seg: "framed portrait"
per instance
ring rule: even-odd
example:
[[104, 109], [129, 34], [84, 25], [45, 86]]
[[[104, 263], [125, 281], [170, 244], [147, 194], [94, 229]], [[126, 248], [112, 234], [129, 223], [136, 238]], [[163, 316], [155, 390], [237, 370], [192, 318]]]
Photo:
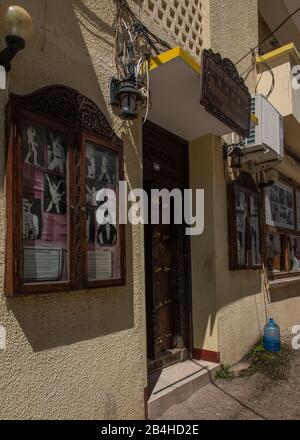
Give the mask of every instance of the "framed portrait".
[[47, 158], [47, 169], [52, 172], [58, 173], [64, 175], [66, 171], [66, 158], [67, 142], [66, 137], [63, 133], [53, 130], [47, 130], [46, 133]]
[[22, 129], [23, 160], [24, 164], [34, 166], [40, 167], [44, 167], [45, 161], [45, 155], [44, 151], [45, 141], [45, 132], [44, 128], [40, 125], [32, 121], [24, 121]]
[[99, 205], [99, 201], [97, 201], [99, 191], [105, 189], [104, 183], [99, 181], [99, 180], [87, 178], [85, 187], [86, 193], [86, 202], [88, 206], [96, 207]]
[[26, 197], [23, 196], [23, 217], [22, 215], [23, 223], [23, 240], [29, 241], [30, 240], [40, 240], [42, 232], [42, 212], [41, 199]]
[[86, 177], [95, 179], [100, 182], [103, 186], [108, 187], [115, 187], [117, 179], [117, 169], [118, 155], [113, 151], [103, 148], [96, 147], [91, 143], [87, 142], [86, 147]]
[[47, 173], [46, 173], [44, 177], [44, 212], [50, 214], [48, 213], [55, 214], [62, 214], [62, 215], [66, 214], [66, 184], [65, 179], [59, 176]]

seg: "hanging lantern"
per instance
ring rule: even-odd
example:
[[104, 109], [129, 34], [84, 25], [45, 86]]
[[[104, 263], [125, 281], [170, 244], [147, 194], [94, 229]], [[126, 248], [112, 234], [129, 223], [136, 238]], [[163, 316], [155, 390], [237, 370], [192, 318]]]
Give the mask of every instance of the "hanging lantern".
[[119, 115], [122, 119], [129, 120], [135, 120], [138, 116], [138, 104], [142, 99], [139, 92], [136, 82], [134, 78], [128, 78], [120, 81], [115, 78], [112, 78], [111, 85], [111, 106], [117, 107], [117, 111]]
[[120, 110], [119, 114], [121, 118], [126, 119], [132, 120], [137, 118], [138, 114], [138, 105], [139, 93], [137, 89], [136, 84], [128, 80], [124, 80], [126, 81], [122, 81], [118, 88], [116, 96], [120, 104]]
[[231, 158], [231, 167], [233, 168], [240, 169], [242, 166], [241, 162], [242, 154], [241, 149], [236, 147], [229, 155]]

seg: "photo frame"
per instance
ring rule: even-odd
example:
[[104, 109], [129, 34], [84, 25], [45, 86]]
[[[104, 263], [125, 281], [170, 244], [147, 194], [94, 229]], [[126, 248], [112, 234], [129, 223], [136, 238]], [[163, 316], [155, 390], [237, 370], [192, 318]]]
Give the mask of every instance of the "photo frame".
[[27, 120], [23, 122], [22, 131], [23, 158], [23, 160], [25, 165], [44, 167], [45, 163], [45, 151], [44, 147], [45, 139], [44, 128], [40, 125], [32, 121]]
[[124, 279], [124, 268], [123, 264], [125, 256], [124, 243], [124, 225], [118, 225], [118, 196], [118, 187], [119, 181], [123, 179], [123, 163], [121, 153], [121, 148], [107, 142], [102, 142], [91, 136], [84, 136], [83, 139], [82, 147], [85, 158], [85, 196], [87, 216], [85, 261], [87, 277], [87, 286], [94, 286], [109, 285], [114, 282], [117, 284]]
[[29, 241], [32, 240], [40, 240], [42, 233], [42, 203], [41, 199], [23, 196], [23, 214], [22, 218], [23, 222], [23, 240]]
[[46, 132], [47, 159], [47, 168], [49, 171], [63, 175], [65, 175], [66, 171], [66, 167], [67, 147], [66, 149], [67, 142], [65, 134], [56, 130], [49, 130], [49, 128]]
[[44, 212], [51, 214], [59, 214], [63, 215], [66, 214], [66, 184], [65, 179], [59, 176], [46, 173], [44, 177]]

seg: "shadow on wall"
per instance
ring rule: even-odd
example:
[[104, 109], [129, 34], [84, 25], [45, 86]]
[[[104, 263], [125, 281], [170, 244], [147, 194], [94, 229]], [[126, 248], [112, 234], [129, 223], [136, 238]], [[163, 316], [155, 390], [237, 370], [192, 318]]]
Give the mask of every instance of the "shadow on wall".
[[[31, 0], [20, 0], [19, 4], [25, 7], [32, 16], [35, 28], [35, 37], [28, 45], [27, 49], [16, 58], [11, 74], [10, 91], [19, 94], [27, 94], [48, 84], [61, 84], [69, 86], [89, 97], [99, 106], [106, 116], [108, 115], [107, 106], [102, 91], [112, 73], [107, 61], [113, 59], [113, 27], [102, 20], [81, 1], [68, 2], [48, 1], [46, 34], [43, 30], [44, 3]], [[132, 277], [127, 276], [127, 286], [104, 289], [98, 289], [52, 294], [25, 296], [6, 299], [3, 308], [7, 308], [8, 313], [13, 313], [32, 348], [36, 352], [59, 346], [68, 345], [134, 328], [134, 290]], [[132, 247], [132, 229], [129, 225], [126, 230], [127, 242], [126, 259], [127, 275], [138, 272], [134, 266]], [[95, 61], [94, 56], [99, 38], [111, 46], [111, 50], [102, 50], [100, 58]], [[84, 31], [89, 32], [93, 41], [90, 48], [90, 39], [83, 35]], [[126, 145], [126, 149], [134, 149], [134, 145]], [[94, 32], [98, 27], [101, 31], [101, 35]], [[79, 18], [75, 15], [74, 7], [78, 10]], [[103, 65], [103, 69], [99, 67], [99, 60]], [[95, 66], [98, 62], [98, 69], [95, 73]]]
[[298, 298], [299, 298], [300, 294], [300, 288], [299, 284], [294, 285], [296, 286], [291, 286], [278, 288], [270, 290], [270, 301], [271, 303], [275, 303], [285, 301], [289, 299]]
[[[6, 299], [7, 311], [13, 313], [32, 348], [36, 352], [60, 346], [73, 344], [78, 342], [116, 333], [133, 328], [134, 324], [133, 286], [131, 278], [127, 276], [127, 283], [125, 287], [105, 288], [72, 292], [23, 296]], [[128, 274], [133, 272], [131, 250], [126, 256]], [[130, 237], [131, 229], [128, 225], [126, 233]]]

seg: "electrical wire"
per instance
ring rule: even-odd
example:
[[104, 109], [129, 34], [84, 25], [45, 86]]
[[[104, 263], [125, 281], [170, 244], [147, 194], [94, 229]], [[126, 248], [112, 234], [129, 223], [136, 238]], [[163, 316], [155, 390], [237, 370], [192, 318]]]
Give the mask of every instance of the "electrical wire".
[[254, 51], [260, 48], [261, 45], [263, 44], [270, 38], [280, 29], [295, 15], [300, 11], [300, 7], [299, 7], [284, 20], [281, 24], [266, 37], [254, 48], [252, 49], [238, 61], [237, 62], [235, 65], [237, 65], [241, 62], [247, 57]]
[[120, 81], [126, 80], [135, 81], [136, 87], [139, 92], [140, 101], [145, 112], [143, 123], [146, 121], [151, 106], [150, 91], [149, 62], [152, 55], [156, 55], [167, 49], [171, 49], [170, 45], [165, 41], [158, 37], [145, 26], [140, 20], [140, 10], [138, 10], [138, 16], [134, 14], [128, 5], [127, 0], [116, 0], [117, 7], [115, 27], [115, 61], [118, 79]]
[[47, 32], [46, 28], [47, 20], [47, 0], [44, 0], [44, 11], [43, 28], [43, 40], [41, 48], [41, 52], [43, 52], [44, 49], [46, 44], [47, 38]]
[[[262, 63], [266, 69], [270, 74], [272, 78], [272, 83], [269, 91], [266, 96], [267, 100], [273, 92], [275, 88], [275, 78], [273, 70], [272, 70], [261, 55], [258, 55]], [[258, 85], [259, 85], [262, 78], [262, 74], [261, 73], [259, 80], [256, 85], [255, 90], [255, 94], [257, 94], [258, 89]]]

